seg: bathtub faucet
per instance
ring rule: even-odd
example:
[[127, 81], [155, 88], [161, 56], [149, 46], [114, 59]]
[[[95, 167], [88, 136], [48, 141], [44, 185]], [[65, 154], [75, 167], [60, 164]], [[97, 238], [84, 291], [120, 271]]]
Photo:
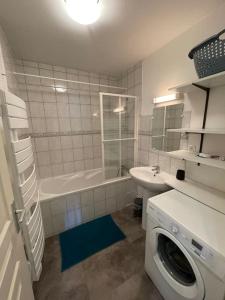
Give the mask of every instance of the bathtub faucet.
[[129, 168], [124, 165], [120, 165], [122, 166], [118, 168], [117, 177], [119, 176], [119, 175], [121, 169], [121, 174], [123, 177], [123, 171], [125, 171], [129, 173]]

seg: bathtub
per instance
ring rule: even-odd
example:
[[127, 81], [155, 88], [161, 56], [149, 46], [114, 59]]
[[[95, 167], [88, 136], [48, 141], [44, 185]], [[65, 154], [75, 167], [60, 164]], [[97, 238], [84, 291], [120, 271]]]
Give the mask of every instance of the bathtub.
[[39, 181], [39, 192], [41, 201], [47, 199], [60, 196], [61, 195], [65, 195], [70, 193], [84, 190], [98, 186], [104, 183], [102, 169], [92, 169], [94, 170], [80, 171], [80, 172], [53, 177], [46, 178]]
[[119, 210], [132, 203], [134, 198], [136, 197], [136, 186], [130, 177], [128, 176], [105, 181], [104, 178], [102, 169], [95, 169], [91, 170], [81, 171], [80, 172], [42, 179], [39, 180], [39, 194], [46, 237], [61, 233], [66, 230], [104, 215], [109, 214], [117, 210]]

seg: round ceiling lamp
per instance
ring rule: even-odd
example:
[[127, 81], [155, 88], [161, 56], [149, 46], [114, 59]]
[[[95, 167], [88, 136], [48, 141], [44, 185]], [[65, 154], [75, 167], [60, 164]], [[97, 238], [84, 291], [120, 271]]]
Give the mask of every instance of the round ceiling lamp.
[[67, 12], [70, 17], [77, 22], [83, 25], [87, 25], [91, 24], [95, 22], [99, 19], [101, 12], [101, 6], [99, 2], [99, 0], [65, 0]]

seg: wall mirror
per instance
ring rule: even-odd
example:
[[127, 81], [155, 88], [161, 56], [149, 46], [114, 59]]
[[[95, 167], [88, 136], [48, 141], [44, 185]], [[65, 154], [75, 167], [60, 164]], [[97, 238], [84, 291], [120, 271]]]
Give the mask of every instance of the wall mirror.
[[167, 132], [167, 129], [173, 129], [182, 128], [183, 110], [185, 104], [182, 103], [160, 107], [156, 107], [153, 109], [152, 132], [152, 149], [155, 150], [166, 151], [166, 152], [178, 150], [180, 149], [180, 142], [181, 134], [173, 132]]

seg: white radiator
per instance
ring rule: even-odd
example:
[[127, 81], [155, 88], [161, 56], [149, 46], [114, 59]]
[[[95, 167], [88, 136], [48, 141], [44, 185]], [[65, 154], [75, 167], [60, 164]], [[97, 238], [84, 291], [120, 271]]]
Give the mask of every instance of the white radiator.
[[10, 161], [11, 172], [14, 192], [16, 209], [21, 212], [24, 217], [20, 221], [20, 225], [24, 241], [27, 257], [30, 263], [33, 282], [39, 280], [42, 268], [42, 260], [44, 248], [44, 233], [40, 206], [39, 201], [39, 195], [32, 147], [31, 138], [29, 137], [24, 138], [20, 133], [21, 130], [25, 130], [29, 128], [26, 106], [25, 102], [23, 100], [11, 93], [0, 90], [0, 101], [2, 107], [2, 111], [4, 134], [6, 140], [8, 156]]

